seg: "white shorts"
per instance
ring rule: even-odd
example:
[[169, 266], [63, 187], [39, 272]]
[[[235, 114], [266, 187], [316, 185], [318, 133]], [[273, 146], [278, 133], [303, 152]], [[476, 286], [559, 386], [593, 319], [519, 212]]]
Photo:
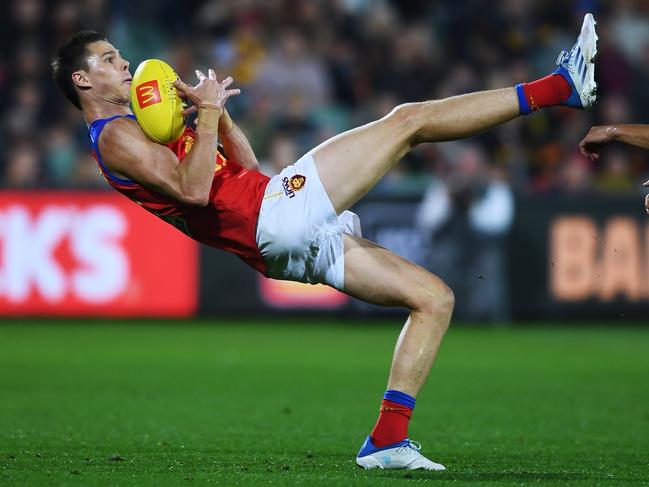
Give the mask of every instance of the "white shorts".
[[354, 213], [345, 211], [338, 217], [319, 178], [312, 155], [308, 153], [292, 165], [288, 166], [278, 175], [272, 177], [266, 188], [259, 216], [256, 237], [258, 247], [266, 263], [268, 276], [277, 279], [303, 282], [312, 284], [323, 283], [340, 290], [344, 289], [344, 266], [343, 233], [361, 236], [360, 222]]

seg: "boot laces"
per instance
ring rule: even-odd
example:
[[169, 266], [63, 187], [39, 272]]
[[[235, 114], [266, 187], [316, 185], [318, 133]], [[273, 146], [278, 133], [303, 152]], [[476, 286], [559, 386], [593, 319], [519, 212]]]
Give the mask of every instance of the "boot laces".
[[579, 38], [570, 51], [563, 50], [560, 52], [556, 62], [556, 64], [564, 67], [565, 68], [570, 68], [570, 61], [573, 56], [576, 52], [579, 46]]
[[412, 440], [407, 440], [407, 443], [397, 448], [396, 453], [400, 453], [403, 452], [405, 453], [418, 452], [422, 447], [420, 443], [416, 441]]

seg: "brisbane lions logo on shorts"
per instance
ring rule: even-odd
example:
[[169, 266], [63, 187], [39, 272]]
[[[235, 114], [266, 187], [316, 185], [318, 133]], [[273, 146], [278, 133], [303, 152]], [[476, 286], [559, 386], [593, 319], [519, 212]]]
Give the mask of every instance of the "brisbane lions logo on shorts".
[[293, 198], [295, 196], [295, 192], [301, 190], [304, 186], [306, 181], [306, 177], [301, 175], [295, 175], [290, 178], [286, 177], [282, 178], [282, 183], [284, 192], [289, 198]]

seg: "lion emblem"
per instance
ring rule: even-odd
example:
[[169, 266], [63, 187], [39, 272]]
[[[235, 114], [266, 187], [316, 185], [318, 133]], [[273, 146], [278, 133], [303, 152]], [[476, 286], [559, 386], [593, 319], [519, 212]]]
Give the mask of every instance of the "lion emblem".
[[290, 188], [295, 191], [298, 191], [304, 187], [306, 181], [306, 177], [301, 175], [296, 175], [292, 177], [291, 177], [289, 181]]

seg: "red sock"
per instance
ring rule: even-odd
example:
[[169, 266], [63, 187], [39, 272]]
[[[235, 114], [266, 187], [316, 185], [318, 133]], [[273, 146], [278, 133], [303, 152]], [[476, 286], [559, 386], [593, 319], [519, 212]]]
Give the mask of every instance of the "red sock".
[[404, 405], [384, 399], [381, 404], [379, 418], [370, 436], [373, 444], [379, 448], [404, 440], [408, 435], [408, 423], [413, 410]]
[[535, 81], [521, 84], [527, 102], [532, 112], [541, 108], [558, 105], [563, 101], [569, 98], [571, 93], [571, 87], [564, 77], [558, 74], [552, 74]]

